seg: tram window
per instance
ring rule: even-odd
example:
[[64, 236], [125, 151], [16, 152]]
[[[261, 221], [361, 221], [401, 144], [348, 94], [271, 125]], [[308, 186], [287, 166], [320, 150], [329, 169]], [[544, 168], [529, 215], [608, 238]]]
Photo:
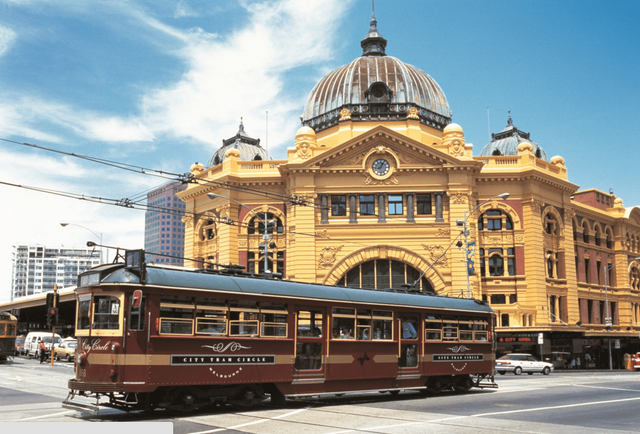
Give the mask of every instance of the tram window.
[[442, 318], [438, 315], [428, 315], [425, 321], [425, 340], [436, 341], [442, 341]]
[[473, 322], [471, 318], [465, 317], [459, 317], [459, 341], [473, 341]]
[[14, 324], [8, 324], [7, 336], [15, 336], [16, 334], [16, 325]]
[[371, 311], [358, 309], [357, 311], [356, 326], [356, 338], [359, 340], [371, 340]]
[[223, 336], [227, 335], [227, 312], [228, 310], [226, 300], [219, 299], [203, 298], [200, 297], [196, 299], [196, 334], [203, 334]]
[[5, 324], [0, 324], [0, 336], [4, 336], [5, 334]]
[[261, 331], [260, 335], [263, 337], [287, 337], [287, 319], [288, 321], [287, 309], [284, 304], [263, 302], [261, 305]]
[[453, 341], [458, 340], [458, 322], [456, 317], [445, 316], [443, 319], [443, 339], [446, 341]]
[[321, 312], [315, 311], [299, 311], [298, 316], [297, 333], [298, 337], [322, 337], [323, 323], [323, 317]]
[[146, 297], [142, 297], [140, 304], [138, 308], [133, 307], [133, 300], [134, 296], [131, 295], [129, 304], [130, 308], [129, 317], [129, 330], [145, 330], [145, 321]]
[[230, 314], [229, 328], [230, 326], [230, 335], [235, 336], [257, 336], [258, 332], [258, 312], [242, 312], [232, 311]]
[[117, 330], [119, 326], [120, 300], [118, 298], [111, 296], [95, 296], [93, 305], [94, 305], [93, 327], [91, 328], [98, 330]]
[[80, 296], [78, 303], [77, 323], [76, 330], [89, 330], [91, 325], [90, 318], [91, 294], [86, 296]]
[[475, 319], [474, 322], [474, 340], [477, 341], [487, 341], [487, 321], [482, 319]]
[[355, 325], [356, 320], [355, 309], [333, 308], [333, 316], [332, 335], [333, 339], [354, 339]]
[[194, 305], [191, 297], [169, 296], [161, 298], [160, 309], [160, 334], [170, 334], [189, 335], [193, 334], [193, 327]]
[[411, 339], [418, 339], [418, 334], [416, 330], [416, 326], [418, 323], [417, 317], [409, 314], [401, 314], [402, 330], [401, 329], [402, 335], [402, 340]]
[[372, 314], [373, 326], [373, 340], [391, 340], [393, 335], [393, 311], [380, 311], [374, 310]]
[[306, 342], [302, 343], [297, 343], [296, 349], [295, 370], [316, 370], [321, 368], [322, 362], [322, 344], [317, 342]]

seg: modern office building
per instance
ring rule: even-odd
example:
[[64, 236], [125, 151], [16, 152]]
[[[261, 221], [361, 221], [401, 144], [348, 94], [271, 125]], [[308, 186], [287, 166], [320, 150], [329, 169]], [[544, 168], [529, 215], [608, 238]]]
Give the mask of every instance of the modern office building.
[[100, 263], [100, 250], [88, 248], [60, 247], [49, 247], [37, 244], [19, 244], [14, 246], [12, 270], [12, 300], [29, 295], [52, 291], [55, 284], [60, 288], [77, 285], [77, 275]]
[[183, 190], [187, 187], [179, 182], [171, 182], [155, 189], [147, 194], [147, 210], [145, 214], [145, 250], [147, 254], [146, 260], [150, 262], [163, 263], [182, 266], [183, 262], [184, 250], [184, 224], [183, 220], [185, 205], [175, 194]]
[[[552, 358], [590, 353], [597, 367], [606, 367], [608, 347], [612, 347], [614, 366], [622, 361], [622, 353], [640, 351], [640, 207], [626, 207], [613, 192], [594, 188], [582, 189], [570, 181], [565, 159], [532, 140], [535, 135], [518, 129], [511, 118], [487, 145], [476, 151], [465, 140], [463, 128], [451, 121], [452, 114], [443, 90], [429, 74], [386, 53], [387, 41], [379, 34], [374, 17], [362, 43], [362, 56], [324, 76], [312, 90], [302, 114], [302, 123], [284, 160], [262, 159], [259, 144], [244, 143], [252, 150], [230, 147], [215, 153], [209, 168], [197, 163], [190, 167], [196, 181], [178, 195], [186, 204], [185, 256], [214, 263], [239, 264], [254, 272], [264, 272], [263, 221], [274, 220], [266, 269], [283, 273], [285, 279], [375, 290], [408, 286], [436, 296], [471, 297], [490, 304], [495, 312], [498, 352], [526, 351]], [[201, 266], [203, 262], [185, 261], [188, 266]]]

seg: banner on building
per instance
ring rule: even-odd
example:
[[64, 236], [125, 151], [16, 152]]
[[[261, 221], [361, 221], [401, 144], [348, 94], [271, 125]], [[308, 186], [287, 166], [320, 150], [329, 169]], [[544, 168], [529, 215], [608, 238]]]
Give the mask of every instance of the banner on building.
[[467, 257], [467, 269], [468, 275], [475, 275], [474, 261], [473, 259], [475, 255], [475, 242], [469, 242], [468, 244]]

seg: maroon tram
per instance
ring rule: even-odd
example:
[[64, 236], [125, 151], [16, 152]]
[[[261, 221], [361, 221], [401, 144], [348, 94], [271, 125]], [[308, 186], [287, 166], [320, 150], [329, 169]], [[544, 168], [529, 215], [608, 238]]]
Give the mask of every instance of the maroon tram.
[[[433, 393], [452, 388], [465, 392], [472, 387], [497, 387], [493, 381], [495, 371], [494, 312], [482, 301], [394, 291], [364, 290], [248, 277], [229, 269], [222, 271], [174, 269], [144, 264], [144, 251], [127, 252], [125, 264], [102, 265], [80, 275], [77, 296], [76, 336], [78, 340], [75, 378], [69, 381], [70, 393], [64, 403], [65, 407], [95, 412], [101, 405], [129, 410], [163, 408], [187, 410], [218, 402], [249, 405], [270, 397], [272, 402], [282, 404], [287, 397], [370, 390], [395, 392], [411, 388]], [[76, 394], [96, 398], [96, 405], [86, 406], [74, 401]]]

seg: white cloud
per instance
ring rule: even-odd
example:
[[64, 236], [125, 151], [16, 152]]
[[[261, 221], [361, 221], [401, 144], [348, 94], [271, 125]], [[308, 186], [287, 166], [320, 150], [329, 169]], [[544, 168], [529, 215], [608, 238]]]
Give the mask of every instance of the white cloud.
[[[248, 6], [249, 17], [247, 25], [222, 40], [199, 29], [190, 33], [181, 54], [189, 68], [179, 82], [167, 87], [156, 89], [143, 97], [142, 108], [144, 120], [151, 130], [181, 137], [188, 137], [207, 143], [219, 143], [222, 130], [225, 137], [233, 134], [240, 117], [244, 116], [249, 133], [256, 137], [263, 129], [265, 112], [269, 110], [270, 120], [274, 126], [297, 118], [297, 113], [302, 111], [299, 98], [288, 97], [284, 74], [295, 68], [329, 60], [336, 26], [346, 7], [344, 2], [323, 0], [301, 2], [288, 0], [281, 2]], [[270, 139], [279, 145], [292, 140], [291, 132], [274, 127]]]
[[17, 35], [14, 31], [4, 26], [0, 26], [0, 56], [7, 52], [16, 39]]

